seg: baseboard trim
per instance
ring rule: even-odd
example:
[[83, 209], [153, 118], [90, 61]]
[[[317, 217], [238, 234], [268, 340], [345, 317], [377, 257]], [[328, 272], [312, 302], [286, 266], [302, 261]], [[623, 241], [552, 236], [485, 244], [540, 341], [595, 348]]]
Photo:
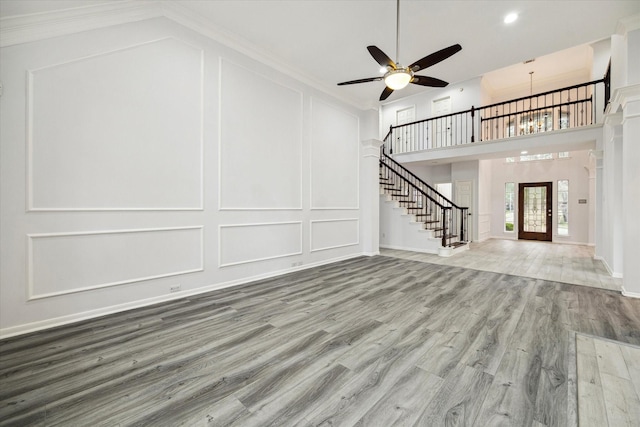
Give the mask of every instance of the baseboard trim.
[[489, 239], [506, 240], [518, 240], [517, 237], [505, 236], [489, 236]]
[[607, 262], [606, 259], [600, 256], [594, 256], [594, 260], [596, 260], [601, 261], [605, 268], [609, 274], [609, 275], [613, 276], [613, 272]]
[[640, 293], [636, 292], [630, 292], [625, 289], [623, 285], [622, 288], [621, 292], [623, 296], [627, 297], [636, 298], [640, 298]]
[[136, 301], [83, 312], [1, 329], [0, 330], [0, 340], [26, 334], [40, 331], [118, 313], [174, 300], [241, 285], [290, 273], [363, 256], [371, 256], [377, 253], [357, 253], [306, 264], [299, 266], [226, 282], [209, 285], [190, 290], [183, 291]]
[[606, 259], [600, 256], [594, 256], [593, 259], [596, 260], [601, 261], [608, 273], [614, 278], [618, 278], [622, 279], [623, 278], [623, 274], [621, 273], [617, 273], [612, 270], [606, 260]]
[[438, 254], [438, 250], [429, 250], [417, 248], [402, 247], [393, 245], [382, 245], [381, 243], [380, 248], [408, 251], [416, 252], [432, 254], [436, 255]]

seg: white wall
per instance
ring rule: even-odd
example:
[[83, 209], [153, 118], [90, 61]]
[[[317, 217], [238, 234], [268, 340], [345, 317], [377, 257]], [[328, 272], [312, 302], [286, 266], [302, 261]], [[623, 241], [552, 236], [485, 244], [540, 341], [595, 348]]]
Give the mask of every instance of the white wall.
[[[504, 159], [492, 159], [492, 169], [491, 189], [493, 197], [492, 207], [491, 236], [499, 238], [517, 239], [518, 222], [517, 217], [517, 191], [519, 183], [548, 182], [553, 182], [553, 241], [560, 243], [569, 243], [590, 244], [590, 234], [589, 225], [594, 223], [590, 216], [594, 212], [589, 205], [596, 202], [591, 198], [590, 187], [590, 168], [593, 163], [589, 160], [589, 151], [575, 151], [570, 153], [570, 157], [565, 159], [546, 160], [510, 163], [506, 163]], [[557, 180], [569, 179], [569, 236], [558, 236], [557, 231]], [[514, 204], [516, 208], [514, 232], [504, 232], [504, 194], [506, 182], [514, 182], [516, 191]], [[579, 204], [578, 199], [586, 199], [588, 204]]]
[[591, 44], [592, 52], [592, 59], [591, 80], [597, 80], [603, 78], [607, 70], [611, 57], [611, 39], [609, 38]]
[[[377, 115], [356, 110], [298, 81], [163, 17], [141, 21], [5, 47], [1, 49], [3, 94], [1, 100], [1, 234], [0, 334], [6, 336], [199, 292], [361, 254], [360, 222], [371, 213], [360, 208], [360, 135], [374, 135], [378, 130]], [[173, 286], [181, 286], [182, 293], [168, 294]]]
[[417, 176], [435, 188], [435, 184], [446, 183], [451, 183], [451, 164], [434, 165], [426, 166], [420, 164], [408, 163], [402, 165], [405, 167]]
[[640, 84], [640, 57], [637, 50], [640, 45], [640, 31], [637, 27], [638, 23], [638, 16], [636, 16], [634, 25], [629, 25], [629, 30], [626, 34], [627, 58], [627, 85], [636, 85]]
[[425, 89], [425, 91], [409, 97], [403, 98], [397, 101], [386, 103], [381, 108], [380, 120], [381, 126], [381, 138], [386, 135], [391, 125], [396, 125], [396, 111], [413, 106], [414, 106], [416, 120], [422, 120], [431, 117], [432, 101], [447, 97], [451, 97], [451, 110], [453, 113], [470, 109], [472, 105], [476, 107], [482, 105], [483, 97], [481, 83], [481, 78], [476, 78], [465, 82], [455, 83], [441, 89]]

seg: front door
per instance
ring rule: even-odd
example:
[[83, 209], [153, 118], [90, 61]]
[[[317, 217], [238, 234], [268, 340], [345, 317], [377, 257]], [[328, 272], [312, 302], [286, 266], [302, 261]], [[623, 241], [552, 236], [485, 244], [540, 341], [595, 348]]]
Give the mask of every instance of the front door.
[[523, 183], [519, 184], [519, 193], [518, 202], [519, 208], [518, 219], [518, 239], [552, 241], [552, 182], [545, 183]]

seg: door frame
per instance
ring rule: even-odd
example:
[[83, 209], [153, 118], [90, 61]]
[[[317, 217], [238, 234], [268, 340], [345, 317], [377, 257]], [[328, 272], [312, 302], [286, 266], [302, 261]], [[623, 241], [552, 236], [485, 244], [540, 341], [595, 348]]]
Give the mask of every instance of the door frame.
[[[537, 182], [533, 183], [518, 183], [518, 239], [529, 240], [552, 241], [553, 227], [553, 182]], [[547, 214], [546, 231], [545, 233], [527, 232], [524, 231], [524, 187], [546, 187], [547, 191], [546, 199], [547, 209], [546, 216]]]

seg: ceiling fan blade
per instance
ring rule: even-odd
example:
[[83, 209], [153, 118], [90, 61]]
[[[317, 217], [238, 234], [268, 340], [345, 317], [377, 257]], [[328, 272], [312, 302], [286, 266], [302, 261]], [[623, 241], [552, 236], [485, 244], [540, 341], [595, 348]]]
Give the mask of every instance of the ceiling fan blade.
[[461, 50], [462, 48], [459, 44], [455, 44], [436, 52], [429, 55], [415, 62], [411, 65], [409, 67], [415, 72], [425, 68], [429, 67], [442, 61], [448, 58]]
[[387, 99], [394, 91], [395, 90], [388, 88], [390, 87], [385, 87], [385, 88], [381, 94], [379, 100], [382, 101]]
[[435, 78], [426, 76], [422, 76], [414, 75], [411, 83], [424, 86], [437, 87], [446, 87], [449, 83], [445, 81]]
[[397, 67], [394, 61], [389, 58], [384, 52], [377, 47], [373, 45], [367, 47], [368, 51], [372, 56], [381, 66], [386, 67], [388, 66], [395, 70]]
[[374, 77], [370, 78], [366, 78], [349, 81], [338, 83], [338, 85], [346, 85], [362, 83], [370, 82], [374, 81], [378, 81], [384, 79], [381, 77]]

